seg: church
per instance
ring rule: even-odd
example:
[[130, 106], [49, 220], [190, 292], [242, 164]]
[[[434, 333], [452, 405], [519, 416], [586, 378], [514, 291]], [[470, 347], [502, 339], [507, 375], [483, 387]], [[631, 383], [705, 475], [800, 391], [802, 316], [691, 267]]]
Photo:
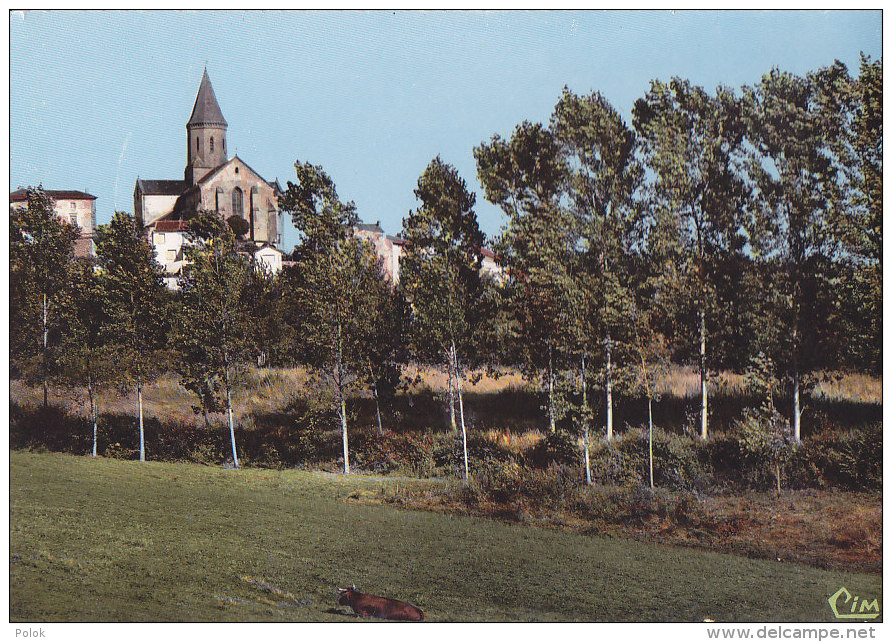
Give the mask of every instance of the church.
[[187, 160], [183, 180], [152, 180], [137, 178], [134, 194], [134, 214], [155, 249], [157, 259], [165, 269], [167, 284], [175, 288], [176, 276], [184, 266], [185, 220], [188, 214], [201, 210], [217, 211], [225, 220], [238, 216], [248, 223], [245, 237], [254, 248], [255, 256], [274, 272], [281, 268], [283, 220], [278, 204], [281, 188], [276, 181], [268, 182], [237, 156], [227, 157], [227, 124], [205, 68], [190, 119], [186, 124], [187, 138]]

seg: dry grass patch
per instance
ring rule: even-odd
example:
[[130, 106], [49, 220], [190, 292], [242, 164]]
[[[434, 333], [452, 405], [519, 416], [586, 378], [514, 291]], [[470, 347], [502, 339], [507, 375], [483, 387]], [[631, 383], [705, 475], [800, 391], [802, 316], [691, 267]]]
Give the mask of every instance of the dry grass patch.
[[869, 403], [882, 404], [882, 380], [865, 374], [848, 373], [829, 376], [826, 380], [819, 382], [814, 391], [814, 396], [836, 401], [848, 401], [862, 403]]

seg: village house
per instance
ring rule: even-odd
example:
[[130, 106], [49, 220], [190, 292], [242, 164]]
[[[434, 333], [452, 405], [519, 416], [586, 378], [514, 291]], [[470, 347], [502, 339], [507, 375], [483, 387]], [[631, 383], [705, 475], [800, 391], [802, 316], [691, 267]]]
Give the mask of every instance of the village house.
[[237, 156], [227, 157], [227, 122], [223, 116], [205, 68], [190, 119], [187, 124], [187, 161], [183, 180], [152, 180], [137, 178], [134, 193], [134, 214], [154, 248], [157, 259], [165, 269], [167, 285], [176, 287], [176, 278], [184, 266], [184, 246], [188, 243], [184, 221], [189, 215], [201, 210], [216, 211], [225, 221], [237, 216], [247, 222], [246, 242], [265, 269], [276, 272], [282, 268], [282, 253], [279, 248], [282, 242], [283, 221], [278, 202], [281, 189], [277, 181], [267, 181]]
[[[398, 236], [385, 235], [379, 221], [373, 224], [368, 224], [360, 222], [353, 226], [353, 234], [371, 243], [377, 255], [382, 261], [382, 267], [385, 277], [393, 284], [399, 284], [399, 270], [400, 260], [404, 253], [408, 241]], [[504, 268], [497, 262], [497, 257], [491, 250], [484, 248], [481, 250], [482, 258], [480, 275], [493, 279], [498, 285], [504, 282]]]
[[[75, 242], [74, 252], [76, 257], [90, 257], [94, 256], [93, 243], [93, 235], [96, 229], [96, 196], [84, 192], [72, 190], [44, 190], [44, 193], [53, 198], [55, 214], [64, 222], [78, 227], [81, 233]], [[27, 208], [28, 190], [21, 187], [10, 193], [10, 207]]]
[[354, 235], [371, 243], [376, 253], [382, 260], [382, 267], [385, 277], [394, 285], [399, 282], [399, 262], [403, 253], [403, 249], [407, 242], [398, 236], [386, 235], [378, 222], [374, 224], [367, 224], [359, 222], [353, 228]]

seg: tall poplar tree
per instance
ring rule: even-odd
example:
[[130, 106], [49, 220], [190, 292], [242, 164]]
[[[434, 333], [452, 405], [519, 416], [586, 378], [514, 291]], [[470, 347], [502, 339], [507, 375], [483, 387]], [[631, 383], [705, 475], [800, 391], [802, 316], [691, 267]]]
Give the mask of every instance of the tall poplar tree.
[[484, 324], [490, 316], [480, 272], [484, 239], [474, 211], [475, 197], [454, 167], [446, 163], [439, 156], [431, 161], [419, 179], [414, 193], [421, 205], [403, 221], [404, 237], [408, 242], [400, 266], [400, 285], [412, 309], [413, 345], [420, 356], [444, 363], [450, 382], [454, 381], [458, 404], [464, 456], [464, 478], [468, 478], [467, 429], [464, 413], [462, 388], [467, 369], [478, 359]]
[[509, 318], [509, 337], [514, 353], [528, 375], [537, 376], [545, 382], [549, 430], [555, 432], [557, 417], [555, 390], [557, 372], [568, 367], [571, 359], [574, 363], [573, 316], [576, 282], [573, 275], [577, 263], [578, 229], [561, 200], [567, 177], [567, 163], [550, 129], [540, 124], [525, 122], [516, 127], [508, 141], [497, 135], [474, 149], [479, 178], [484, 187], [487, 200], [501, 207], [509, 220], [497, 243], [498, 251], [511, 278], [502, 292]]
[[842, 248], [843, 279], [846, 295], [841, 303], [847, 340], [846, 353], [840, 356], [843, 365], [865, 369], [877, 375], [882, 373], [882, 254], [883, 87], [882, 60], [872, 60], [862, 53], [858, 79], [851, 79], [846, 109], [837, 109], [838, 113], [848, 112], [840, 150], [849, 188], [846, 206], [837, 209], [833, 224], [834, 234]]
[[27, 191], [28, 197], [26, 208], [10, 208], [10, 333], [11, 361], [25, 380], [43, 385], [44, 407], [48, 402], [48, 381], [52, 372], [52, 346], [50, 336], [57, 321], [58, 294], [66, 287], [69, 263], [73, 257], [74, 242], [78, 235], [77, 228], [64, 222], [55, 215], [53, 199], [39, 187]]
[[115, 383], [119, 377], [114, 361], [115, 348], [109, 343], [108, 326], [109, 318], [106, 310], [102, 276], [96, 272], [90, 259], [78, 259], [69, 264], [69, 275], [66, 286], [60, 294], [60, 302], [58, 307], [59, 327], [58, 349], [56, 358], [58, 379], [64, 384], [74, 387], [85, 387], [87, 392], [88, 412], [93, 428], [92, 456], [96, 457], [98, 453], [98, 405], [97, 392]]
[[755, 185], [758, 208], [758, 234], [754, 235], [760, 254], [777, 265], [772, 286], [781, 295], [774, 321], [783, 331], [776, 354], [769, 355], [791, 380], [792, 396], [791, 422], [795, 441], [801, 440], [802, 393], [811, 382], [807, 375], [823, 366], [828, 354], [823, 345], [831, 328], [826, 312], [832, 293], [829, 289], [834, 251], [830, 222], [845, 200], [839, 153], [833, 148], [844, 132], [837, 105], [848, 81], [848, 72], [840, 62], [802, 77], [773, 68], [755, 87], [744, 89], [749, 140], [753, 148], [749, 169]]
[[685, 249], [684, 270], [688, 277], [687, 296], [695, 310], [698, 339], [701, 398], [701, 438], [708, 438], [709, 371], [711, 366], [710, 335], [719, 330], [720, 322], [713, 317], [716, 306], [715, 281], [720, 257], [741, 251], [746, 242], [741, 225], [741, 216], [745, 211], [746, 192], [740, 169], [741, 147], [744, 129], [739, 101], [728, 88], [719, 87], [714, 96], [684, 79], [674, 78], [667, 84], [655, 79], [646, 95], [635, 103], [633, 122], [641, 143], [644, 161], [653, 172], [650, 197], [655, 205], [677, 216], [681, 244]]
[[[254, 303], [265, 276], [253, 259], [246, 253], [241, 253], [236, 233], [214, 212], [202, 212], [190, 224], [191, 246], [185, 251], [190, 267], [179, 278], [181, 304], [172, 338], [178, 361], [189, 360], [189, 368], [178, 367], [181, 372], [193, 376], [192, 381], [184, 376], [184, 383], [199, 396], [207, 395], [210, 399], [201, 402], [218, 407], [227, 413], [233, 465], [239, 468], [232, 394], [242, 372], [257, 353], [256, 338], [259, 324]], [[219, 391], [219, 401], [214, 398]]]
[[341, 426], [344, 472], [350, 473], [347, 401], [352, 394], [370, 384], [369, 363], [374, 356], [375, 326], [378, 322], [380, 290], [387, 287], [380, 264], [371, 245], [351, 233], [357, 221], [356, 208], [352, 202], [342, 202], [331, 179], [321, 167], [296, 161], [297, 183], [288, 182], [288, 188], [280, 200], [283, 211], [289, 212], [302, 238], [293, 255], [294, 265], [285, 275], [285, 319], [295, 340], [291, 353], [294, 359], [310, 366], [321, 380], [332, 390]]
[[603, 345], [606, 418], [606, 438], [611, 440], [613, 433], [613, 399], [615, 352], [616, 341], [629, 326], [628, 322], [632, 299], [627, 266], [631, 250], [636, 211], [633, 197], [643, 181], [643, 171], [636, 157], [637, 140], [634, 133], [604, 96], [596, 92], [586, 96], [578, 96], [565, 87], [551, 119], [551, 127], [567, 161], [569, 172], [568, 191], [575, 226], [579, 229], [582, 269], [577, 271], [581, 290], [592, 295], [593, 301], [584, 311], [583, 332], [589, 337], [584, 354], [597, 344]]
[[139, 459], [144, 462], [146, 458], [142, 391], [145, 384], [157, 378], [167, 367], [165, 352], [169, 322], [168, 309], [170, 295], [163, 283], [163, 269], [154, 257], [154, 252], [132, 215], [116, 211], [110, 223], [99, 227], [96, 236], [97, 265], [102, 273], [104, 305], [108, 315], [108, 340], [114, 344], [116, 364], [125, 382], [135, 388], [137, 394], [139, 435]]

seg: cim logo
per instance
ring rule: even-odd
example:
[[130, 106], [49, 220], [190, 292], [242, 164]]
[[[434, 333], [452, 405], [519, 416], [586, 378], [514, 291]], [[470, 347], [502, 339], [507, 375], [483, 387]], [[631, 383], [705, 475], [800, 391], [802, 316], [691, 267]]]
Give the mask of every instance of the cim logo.
[[[844, 586], [827, 599], [831, 608], [837, 618], [844, 619], [872, 619], [878, 617], [880, 613], [879, 604], [876, 598], [869, 602], [865, 599], [861, 599], [859, 605], [859, 596], [853, 596]], [[850, 608], [845, 608], [850, 604]]]

